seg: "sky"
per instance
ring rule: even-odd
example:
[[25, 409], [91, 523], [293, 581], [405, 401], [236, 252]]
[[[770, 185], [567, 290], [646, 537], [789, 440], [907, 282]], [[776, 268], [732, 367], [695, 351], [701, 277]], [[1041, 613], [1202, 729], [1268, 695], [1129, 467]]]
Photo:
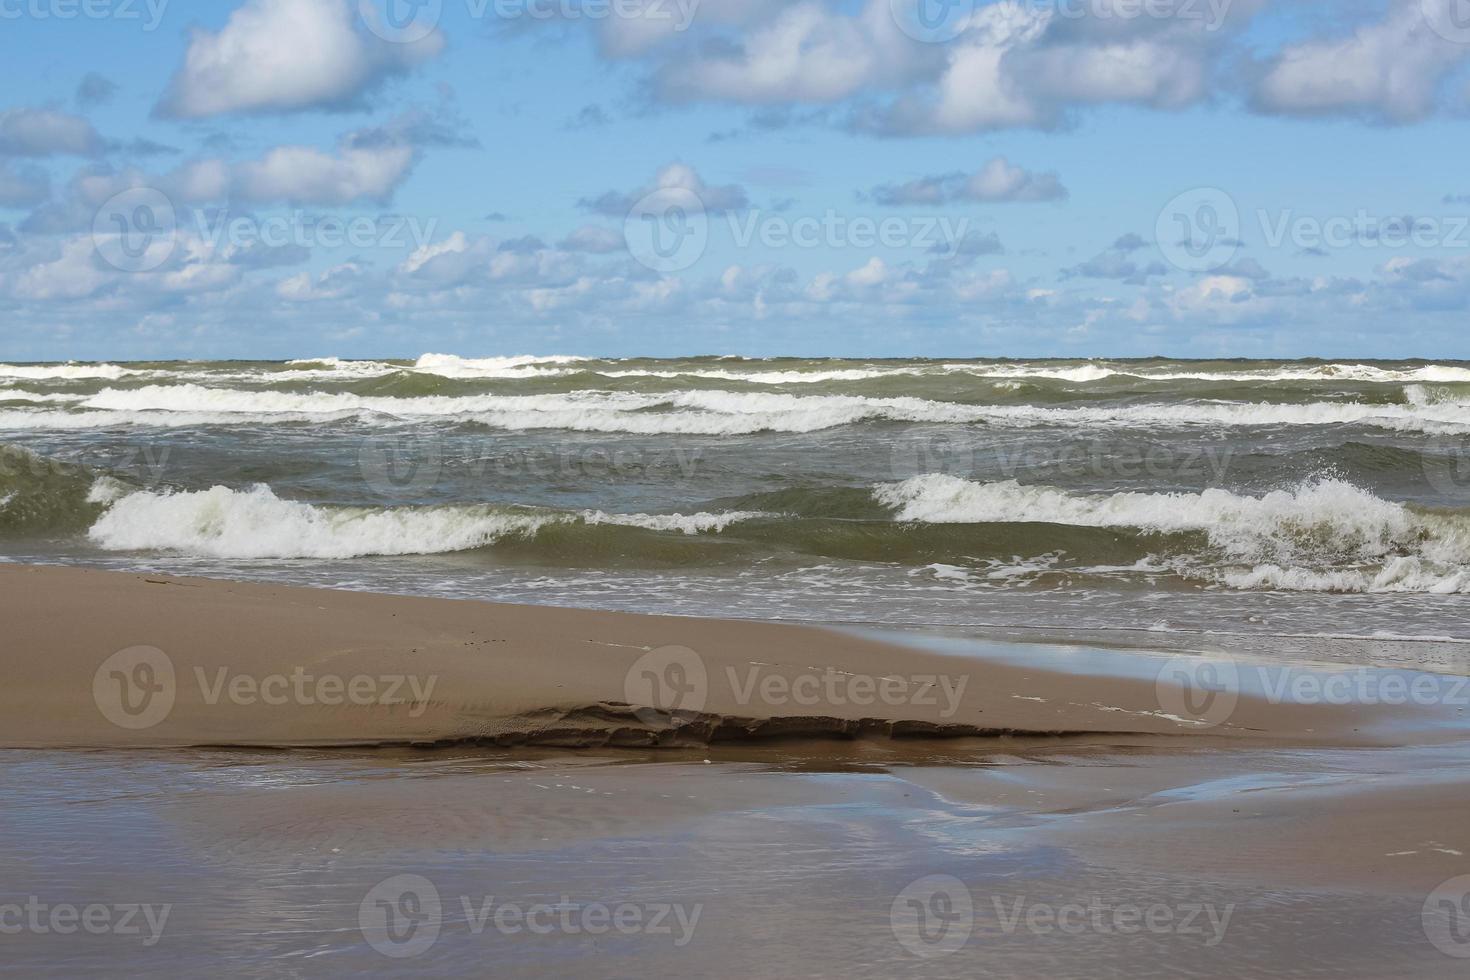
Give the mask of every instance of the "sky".
[[252, 0], [0, 0], [0, 361], [532, 354], [601, 355], [1387, 357], [1470, 358], [1470, 0]]

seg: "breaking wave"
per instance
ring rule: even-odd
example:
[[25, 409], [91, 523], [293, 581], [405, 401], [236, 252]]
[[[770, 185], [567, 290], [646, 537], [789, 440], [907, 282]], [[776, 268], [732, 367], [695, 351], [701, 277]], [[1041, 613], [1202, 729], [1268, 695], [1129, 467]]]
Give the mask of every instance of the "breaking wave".
[[1234, 588], [1366, 592], [1381, 591], [1470, 592], [1470, 515], [1423, 511], [1383, 499], [1341, 480], [1318, 479], [1253, 498], [1217, 488], [1197, 493], [1145, 493], [1081, 494], [1045, 486], [1025, 486], [1015, 482], [977, 483], [938, 473], [875, 487], [874, 498], [893, 510], [895, 520], [935, 524], [1001, 524], [1024, 523], [1127, 529], [1147, 535], [1203, 534], [1208, 548], [1180, 553], [1159, 542], [1162, 554], [1181, 575], [1211, 580]]
[[530, 395], [483, 394], [388, 397], [342, 392], [293, 392], [176, 384], [104, 389], [78, 400], [73, 410], [17, 410], [0, 412], [0, 428], [81, 428], [132, 423], [167, 426], [249, 421], [267, 422], [324, 416], [381, 415], [397, 418], [452, 418], [507, 430], [552, 430], [644, 434], [736, 435], [763, 432], [808, 432], [865, 422], [895, 422], [976, 425], [1157, 428], [1358, 425], [1393, 431], [1450, 434], [1470, 432], [1470, 401], [1441, 400], [1412, 403], [1311, 402], [1305, 403], [1206, 402], [1121, 404], [1058, 407], [1031, 405], [980, 405], [907, 397], [880, 397], [693, 390], [656, 393], [592, 390]]
[[506, 539], [529, 539], [550, 524], [581, 523], [590, 526], [608, 524], [687, 534], [718, 533], [732, 523], [764, 515], [743, 513], [672, 515], [609, 514], [601, 512], [571, 513], [490, 505], [378, 508], [321, 506], [280, 498], [265, 484], [243, 490], [216, 487], [198, 492], [133, 492], [115, 501], [87, 532], [91, 541], [110, 551], [166, 551], [217, 558], [260, 559], [316, 558], [321, 559], [451, 553], [488, 547]]

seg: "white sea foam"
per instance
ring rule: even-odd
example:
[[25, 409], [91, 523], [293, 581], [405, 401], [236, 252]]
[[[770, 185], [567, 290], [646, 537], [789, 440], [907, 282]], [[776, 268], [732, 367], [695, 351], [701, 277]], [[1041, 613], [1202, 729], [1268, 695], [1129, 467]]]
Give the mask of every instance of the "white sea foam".
[[1470, 588], [1470, 522], [1462, 516], [1419, 512], [1339, 480], [1317, 480], [1254, 498], [1215, 488], [1199, 493], [1144, 493], [1082, 494], [1044, 486], [1024, 486], [1014, 481], [980, 484], [940, 473], [875, 487], [874, 498], [895, 510], [895, 520], [931, 523], [1046, 523], [1090, 527], [1119, 527], [1159, 533], [1195, 532], [1204, 534], [1212, 551], [1208, 554], [1178, 556], [1184, 572], [1213, 579], [1235, 588], [1271, 588], [1295, 590], [1457, 592]]
[[741, 511], [714, 513], [703, 512], [687, 515], [612, 514], [600, 511], [585, 511], [579, 516], [587, 523], [593, 525], [614, 525], [635, 527], [654, 531], [671, 532], [675, 531], [688, 535], [723, 532], [729, 525], [750, 520], [779, 516], [765, 512]]
[[0, 388], [0, 401], [15, 402], [19, 401], [37, 404], [67, 404], [80, 402], [84, 400], [84, 396], [60, 394], [49, 394], [37, 393], [16, 389], [10, 389]]
[[1053, 380], [1084, 385], [1117, 377], [1157, 381], [1189, 380], [1226, 382], [1346, 381], [1391, 384], [1423, 382], [1470, 382], [1470, 368], [1436, 365], [1403, 369], [1389, 369], [1360, 364], [1333, 364], [1260, 370], [1216, 371], [1138, 367], [1130, 365], [1094, 363], [1069, 367], [1044, 363], [1021, 364], [1009, 363], [962, 362], [939, 364], [899, 364], [825, 370], [712, 370], [693, 368], [679, 370], [597, 369], [600, 374], [611, 377], [701, 378], [776, 385], [838, 381], [858, 381], [889, 377], [963, 374], [979, 378]]
[[1309, 381], [1347, 381], [1391, 384], [1470, 381], [1470, 368], [1441, 365], [1394, 369], [1362, 364], [1339, 363], [1308, 366], [1295, 366], [1258, 370], [1214, 371], [1099, 363], [1072, 368], [1064, 368], [1043, 364], [990, 365], [978, 364], [946, 364], [946, 370], [986, 377], [1053, 379], [1084, 383], [1120, 377], [1162, 381], [1175, 380], [1273, 382]]
[[34, 380], [77, 380], [94, 379], [115, 380], [138, 372], [110, 364], [81, 364], [69, 363], [38, 366], [24, 366], [0, 364], [0, 377]]
[[774, 385], [807, 384], [841, 381], [861, 381], [884, 377], [909, 376], [930, 373], [922, 369], [878, 369], [869, 368], [817, 371], [778, 370], [774, 371], [738, 371], [697, 369], [675, 370], [620, 370], [598, 369], [594, 372], [604, 377], [621, 378], [650, 377], [664, 379], [690, 378]]
[[530, 377], [546, 373], [548, 368], [556, 369], [590, 359], [571, 355], [533, 356], [529, 355], [479, 358], [463, 358], [451, 354], [423, 354], [415, 363], [414, 370], [453, 379], [482, 379]]
[[808, 432], [866, 421], [1033, 426], [1174, 428], [1200, 426], [1243, 427], [1357, 424], [1405, 432], [1457, 433], [1470, 431], [1470, 403], [1386, 404], [1323, 402], [1299, 404], [1220, 402], [1070, 407], [974, 405], [912, 397], [878, 398], [854, 395], [798, 395], [789, 393], [694, 390], [658, 394], [585, 390], [557, 394], [375, 397], [338, 392], [301, 393], [174, 384], [125, 389], [109, 388], [85, 398], [79, 408], [112, 412], [206, 412], [260, 416], [359, 413], [377, 413], [401, 418], [457, 416], [510, 430], [556, 429], [637, 433], [740, 434], [764, 431]]
[[1449, 594], [1470, 593], [1470, 568], [1445, 568], [1415, 557], [1399, 557], [1378, 568], [1323, 570], [1285, 567], [1274, 564], [1262, 564], [1248, 570], [1225, 571], [1219, 579], [1233, 588], [1249, 590], [1260, 589], [1360, 593], [1416, 593]]
[[153, 550], [217, 558], [248, 559], [341, 558], [446, 553], [486, 547], [504, 539], [533, 537], [546, 524], [584, 522], [594, 524], [615, 524], [691, 534], [723, 531], [729, 524], [765, 515], [752, 512], [680, 515], [608, 514], [596, 511], [579, 514], [477, 505], [387, 508], [327, 507], [279, 498], [269, 486], [258, 485], [244, 491], [218, 487], [203, 491], [174, 493], [141, 491], [117, 497], [115, 493], [95, 495], [95, 502], [112, 503], [89, 531], [90, 541], [109, 551]]
[[318, 422], [334, 420], [337, 416], [309, 415], [249, 415], [224, 412], [93, 411], [25, 410], [0, 410], [0, 430], [84, 430], [126, 426], [133, 427], [173, 428], [218, 425], [234, 425], [258, 423]]

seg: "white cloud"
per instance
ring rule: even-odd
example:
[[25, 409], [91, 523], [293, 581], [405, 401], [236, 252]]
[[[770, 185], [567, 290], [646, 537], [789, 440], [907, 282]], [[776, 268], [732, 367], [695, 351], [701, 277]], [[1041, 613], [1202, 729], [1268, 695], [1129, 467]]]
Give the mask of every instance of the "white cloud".
[[619, 58], [634, 57], [685, 36], [696, 26], [737, 25], [747, 24], [786, 6], [786, 0], [630, 0], [621, 0], [619, 16], [602, 18], [599, 24], [599, 41], [602, 52], [608, 57]]
[[232, 113], [287, 112], [315, 108], [341, 108], [359, 104], [366, 93], [388, 76], [401, 73], [438, 55], [445, 43], [437, 31], [414, 43], [390, 43], [365, 30], [357, 20], [356, 3], [349, 0], [246, 0], [218, 33], [195, 29], [183, 62], [155, 111], [162, 116], [196, 118]]
[[939, 205], [961, 201], [988, 202], [1030, 202], [1065, 199], [1068, 195], [1057, 174], [1033, 172], [1012, 164], [1004, 155], [989, 160], [974, 174], [955, 173], [922, 177], [899, 185], [883, 185], [873, 189], [872, 196], [877, 203], [891, 205]]
[[925, 50], [900, 32], [890, 12], [888, 0], [870, 0], [858, 17], [848, 17], [828, 10], [812, 0], [781, 9], [774, 19], [755, 27], [734, 49], [722, 54], [696, 50], [665, 65], [658, 77], [659, 92], [669, 101], [712, 100], [746, 103], [831, 102], [847, 98], [879, 79], [900, 77], [911, 62], [919, 60]]
[[1227, 275], [1214, 275], [1202, 277], [1188, 286], [1170, 293], [1167, 300], [1168, 307], [1177, 316], [1229, 324], [1258, 317], [1270, 308], [1270, 302], [1254, 294], [1251, 281], [1242, 277]]
[[315, 302], [329, 300], [339, 300], [353, 295], [368, 270], [356, 263], [345, 263], [329, 269], [314, 277], [309, 273], [304, 272], [277, 283], [276, 292], [279, 297], [290, 302]]
[[49, 196], [50, 182], [44, 171], [29, 169], [14, 169], [0, 160], [0, 208], [24, 208], [33, 206]]
[[599, 254], [606, 254], [620, 251], [626, 248], [626, 239], [622, 232], [605, 227], [594, 225], [583, 225], [572, 232], [557, 245], [565, 251], [584, 252]]
[[[65, 197], [38, 208], [27, 221], [28, 231], [61, 233], [90, 227], [98, 207], [116, 194], [135, 188], [151, 188], [162, 192], [177, 209], [226, 202], [254, 205], [280, 204], [338, 206], [360, 203], [386, 203], [411, 172], [419, 154], [415, 147], [404, 144], [374, 143], [357, 147], [349, 133], [334, 153], [307, 146], [275, 146], [257, 160], [233, 161], [217, 158], [204, 158], [188, 161], [167, 174], [150, 174], [133, 167], [116, 171], [100, 167], [80, 172], [69, 183]], [[0, 194], [4, 174], [0, 170]]]
[[386, 202], [411, 169], [415, 159], [415, 150], [408, 146], [385, 146], [368, 149], [344, 147], [335, 155], [311, 147], [288, 146], [271, 149], [261, 160], [239, 164], [233, 169], [237, 196], [245, 200], [262, 203], [278, 201], [338, 205], [361, 201]]
[[626, 193], [610, 190], [595, 198], [583, 199], [579, 202], [582, 207], [597, 213], [621, 219], [626, 217], [637, 202], [648, 194], [661, 190], [677, 189], [690, 191], [697, 197], [707, 211], [712, 214], [741, 210], [749, 206], [748, 194], [741, 185], [708, 185], [693, 167], [680, 163], [672, 163], [661, 169], [657, 174], [652, 185]]
[[55, 110], [23, 107], [0, 112], [0, 155], [39, 157], [58, 155], [97, 156], [104, 150], [104, 142], [89, 122], [82, 117]]
[[1224, 4], [1182, 0], [1140, 8], [1136, 2], [1053, 5], [1017, 0], [977, 3], [958, 36], [946, 43], [925, 43], [903, 32], [889, 0], [865, 0], [860, 4], [807, 0], [783, 5], [729, 1], [722, 16], [706, 17], [703, 7], [694, 28], [681, 35], [640, 33], [638, 43], [610, 46], [604, 26], [603, 52], [611, 57], [641, 57], [650, 68], [648, 93], [666, 103], [713, 102], [759, 106], [848, 106], [849, 113], [827, 113], [825, 118], [888, 135], [970, 132], [1007, 127], [1051, 128], [1067, 123], [1076, 108], [1103, 104], [1129, 104], [1174, 111], [1209, 99], [1211, 81], [1231, 41], [1265, 4], [1265, 0], [1237, 0]]
[[98, 262], [93, 242], [87, 238], [79, 237], [62, 242], [60, 255], [39, 261], [10, 278], [8, 291], [17, 298], [36, 301], [71, 300], [92, 296], [113, 278], [106, 273]]
[[1358, 28], [1351, 36], [1328, 40], [1313, 40], [1290, 46], [1271, 60], [1254, 93], [1255, 106], [1263, 111], [1299, 115], [1338, 114], [1364, 114], [1400, 123], [1422, 119], [1433, 111], [1436, 94], [1445, 76], [1470, 53], [1470, 45], [1453, 43], [1434, 31], [1428, 17], [1447, 13], [1449, 6], [1461, 0], [1395, 0], [1384, 19]]

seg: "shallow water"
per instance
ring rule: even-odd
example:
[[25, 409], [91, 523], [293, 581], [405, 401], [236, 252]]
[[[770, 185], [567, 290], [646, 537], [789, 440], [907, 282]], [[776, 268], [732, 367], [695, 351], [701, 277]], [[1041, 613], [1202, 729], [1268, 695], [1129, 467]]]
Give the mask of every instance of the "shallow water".
[[[721, 975], [869, 977], [1454, 976], [1460, 965], [1429, 944], [1419, 920], [1425, 895], [1257, 882], [1132, 866], [1057, 844], [1053, 835], [1096, 816], [1306, 786], [1360, 781], [1365, 771], [1434, 771], [1450, 758], [1406, 750], [1393, 758], [1327, 751], [1279, 755], [1149, 757], [1097, 742], [1003, 743], [944, 747], [932, 762], [870, 744], [721, 750], [691, 755], [504, 753], [0, 753], [4, 901], [37, 905], [40, 924], [5, 937], [0, 973], [9, 976], [199, 976], [223, 968], [237, 976], [690, 976], [719, 965]], [[133, 905], [152, 910], [137, 930], [61, 935], [48, 928], [50, 910], [70, 906], [108, 909], [114, 926]], [[954, 917], [950, 935], [918, 927], [910, 901]], [[1151, 910], [1158, 916], [1147, 930], [1125, 917]], [[1129, 770], [1157, 772], [1139, 785]]]

